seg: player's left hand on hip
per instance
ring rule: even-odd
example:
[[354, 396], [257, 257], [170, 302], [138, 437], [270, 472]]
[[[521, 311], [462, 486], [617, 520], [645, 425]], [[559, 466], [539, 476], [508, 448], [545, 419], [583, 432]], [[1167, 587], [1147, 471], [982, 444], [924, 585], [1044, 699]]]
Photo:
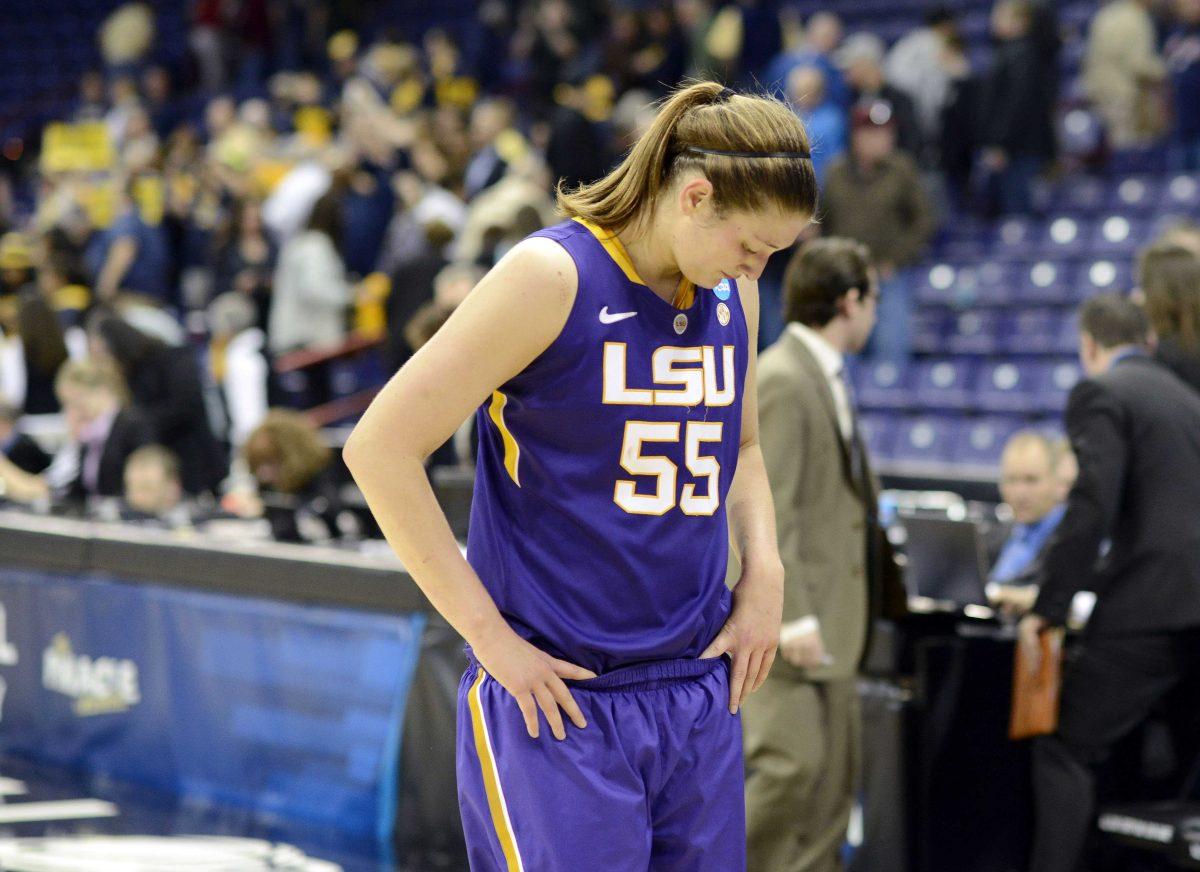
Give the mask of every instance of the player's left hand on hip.
[[730, 712], [736, 714], [746, 697], [761, 686], [768, 674], [776, 654], [782, 617], [784, 575], [782, 565], [777, 563], [771, 567], [744, 565], [740, 580], [733, 591], [733, 609], [721, 630], [701, 655], [701, 659], [731, 655]]

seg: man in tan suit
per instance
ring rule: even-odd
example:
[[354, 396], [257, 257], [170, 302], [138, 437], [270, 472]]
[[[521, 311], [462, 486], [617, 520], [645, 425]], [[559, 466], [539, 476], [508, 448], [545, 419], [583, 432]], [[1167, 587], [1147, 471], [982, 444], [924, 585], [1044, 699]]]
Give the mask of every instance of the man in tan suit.
[[843, 368], [844, 356], [863, 349], [875, 323], [879, 284], [865, 246], [847, 239], [827, 238], [810, 243], [793, 257], [784, 279], [785, 318], [789, 323], [782, 337], [761, 355], [758, 366], [760, 440], [774, 499], [780, 548], [786, 574], [779, 657], [761, 690], [747, 699], [743, 709], [747, 771], [748, 872], [823, 872], [839, 868], [859, 765], [859, 708], [855, 680], [868, 632], [868, 534], [873, 534], [875, 491]]

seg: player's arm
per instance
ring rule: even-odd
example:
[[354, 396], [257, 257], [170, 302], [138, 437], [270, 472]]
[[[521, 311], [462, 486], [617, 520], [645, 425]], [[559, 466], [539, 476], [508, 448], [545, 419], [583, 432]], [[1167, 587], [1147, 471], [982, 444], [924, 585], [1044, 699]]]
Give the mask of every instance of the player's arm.
[[574, 262], [562, 248], [548, 239], [522, 241], [490, 271], [438, 332], [384, 387], [350, 435], [342, 454], [389, 544], [434, 607], [469, 642], [483, 667], [513, 695], [523, 712], [531, 737], [538, 734], [537, 708], [541, 707], [556, 737], [564, 737], [560, 706], [580, 728], [586, 725], [562, 678], [593, 678], [589, 671], [553, 658], [524, 641], [510, 628], [459, 547], [425, 474], [424, 462], [496, 388], [520, 372], [558, 337], [574, 302], [578, 279]]
[[784, 569], [779, 555], [773, 504], [758, 436], [757, 381], [758, 293], [756, 282], [738, 280], [738, 292], [747, 321], [749, 358], [742, 400], [741, 438], [737, 470], [727, 497], [727, 513], [732, 544], [742, 566], [741, 576], [733, 592], [734, 606], [729, 619], [702, 657], [730, 653], [732, 660], [730, 710], [735, 713], [748, 694], [758, 688], [767, 677], [776, 654], [782, 613]]

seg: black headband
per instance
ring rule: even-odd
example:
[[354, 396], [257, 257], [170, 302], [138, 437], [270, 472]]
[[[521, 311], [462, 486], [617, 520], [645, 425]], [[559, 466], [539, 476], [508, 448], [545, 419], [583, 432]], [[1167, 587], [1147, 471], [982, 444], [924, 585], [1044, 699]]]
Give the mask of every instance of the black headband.
[[762, 158], [811, 159], [811, 154], [807, 151], [783, 151], [759, 152], [735, 151], [712, 149], [695, 146], [687, 146], [684, 151], [695, 153], [740, 158]]

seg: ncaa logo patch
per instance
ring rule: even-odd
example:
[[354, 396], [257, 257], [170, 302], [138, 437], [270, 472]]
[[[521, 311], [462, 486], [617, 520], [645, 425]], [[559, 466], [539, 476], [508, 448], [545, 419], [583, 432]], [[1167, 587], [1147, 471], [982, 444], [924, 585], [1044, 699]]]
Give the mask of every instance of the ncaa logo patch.
[[718, 304], [716, 312], [718, 320], [721, 326], [728, 326], [730, 319], [730, 310], [726, 303], [722, 302]]
[[731, 283], [729, 279], [723, 278], [713, 289], [717, 298], [722, 301], [726, 301], [730, 298], [732, 291]]

